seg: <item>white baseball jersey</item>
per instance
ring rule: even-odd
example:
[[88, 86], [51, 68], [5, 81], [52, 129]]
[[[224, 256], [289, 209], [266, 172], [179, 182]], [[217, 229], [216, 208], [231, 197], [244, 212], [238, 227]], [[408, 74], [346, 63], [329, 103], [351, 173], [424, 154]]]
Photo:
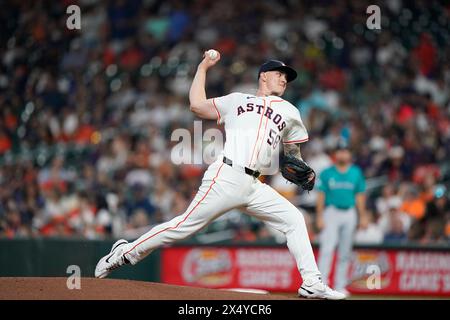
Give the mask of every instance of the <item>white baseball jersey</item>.
[[285, 144], [292, 143], [301, 143], [308, 140], [308, 134], [300, 116], [298, 109], [280, 97], [274, 96], [259, 97], [254, 95], [235, 92], [212, 100], [217, 113], [218, 124], [225, 124], [226, 139], [223, 154], [237, 164], [267, 174], [274, 174], [278, 168], [278, 153], [280, 142]]
[[245, 172], [242, 167], [263, 172], [267, 167], [265, 162], [275, 151], [280, 143], [300, 143], [308, 140], [308, 136], [297, 109], [291, 104], [276, 96], [259, 97], [241, 93], [234, 93], [212, 100], [217, 113], [219, 124], [225, 124], [226, 140], [223, 154], [233, 162], [233, 164], [224, 163], [223, 158], [219, 156], [216, 161], [209, 166], [203, 177], [201, 185], [195, 197], [185, 212], [166, 222], [156, 226], [133, 242], [126, 245], [123, 254], [131, 264], [136, 264], [158, 247], [185, 238], [199, 230], [221, 215], [235, 208], [244, 208], [245, 212], [264, 221], [270, 226], [285, 234], [288, 248], [293, 255], [303, 279], [318, 279], [320, 276], [309, 239], [305, 222], [302, 213], [291, 203], [271, 187]]

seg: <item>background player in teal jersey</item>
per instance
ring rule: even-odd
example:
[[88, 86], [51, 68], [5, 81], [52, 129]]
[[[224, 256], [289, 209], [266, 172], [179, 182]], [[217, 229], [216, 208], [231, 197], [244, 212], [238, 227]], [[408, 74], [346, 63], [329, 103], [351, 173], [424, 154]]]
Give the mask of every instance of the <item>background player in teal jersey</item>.
[[335, 164], [321, 172], [318, 184], [319, 193], [317, 201], [316, 222], [317, 228], [322, 231], [320, 235], [320, 247], [318, 263], [319, 270], [321, 271], [324, 284], [328, 281], [334, 250], [338, 245], [338, 252], [335, 276], [335, 289], [347, 295], [349, 294], [345, 287], [348, 281], [347, 276], [348, 267], [352, 249], [354, 233], [358, 222], [357, 211], [359, 214], [359, 224], [361, 228], [366, 228], [368, 222], [366, 214], [365, 201], [365, 179], [361, 169], [356, 165], [352, 163], [352, 155], [347, 143], [340, 142], [335, 150]]

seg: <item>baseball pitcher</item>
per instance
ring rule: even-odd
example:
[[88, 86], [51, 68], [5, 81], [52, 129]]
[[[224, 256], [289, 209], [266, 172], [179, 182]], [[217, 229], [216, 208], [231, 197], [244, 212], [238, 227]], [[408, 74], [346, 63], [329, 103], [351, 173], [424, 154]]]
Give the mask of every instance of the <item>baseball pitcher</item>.
[[315, 173], [301, 158], [300, 144], [308, 140], [308, 135], [297, 108], [281, 98], [288, 84], [297, 77], [296, 71], [279, 60], [270, 60], [261, 65], [258, 76], [258, 88], [256, 94], [234, 92], [224, 96], [207, 99], [205, 89], [206, 72], [220, 60], [220, 55], [217, 51], [213, 56], [206, 52], [198, 67], [189, 92], [190, 110], [200, 118], [216, 120], [219, 125], [225, 125], [226, 140], [223, 151], [216, 161], [210, 165], [204, 174], [200, 188], [185, 212], [169, 221], [156, 226], [136, 240], [130, 243], [122, 239], [117, 241], [107, 255], [100, 259], [95, 270], [95, 277], [104, 278], [115, 269], [125, 264], [136, 264], [158, 247], [186, 238], [202, 228], [221, 215], [234, 208], [244, 208], [247, 213], [264, 221], [270, 226], [284, 233], [287, 239], [287, 246], [294, 257], [303, 281], [298, 291], [299, 295], [310, 298], [335, 299], [342, 299], [346, 296], [332, 289], [323, 283], [313, 253], [303, 215], [295, 206], [269, 186], [258, 179], [262, 172], [271, 170], [273, 159], [278, 157], [277, 146], [282, 144], [284, 148], [284, 158], [280, 169], [285, 178], [299, 185], [306, 190], [310, 190], [314, 187]]

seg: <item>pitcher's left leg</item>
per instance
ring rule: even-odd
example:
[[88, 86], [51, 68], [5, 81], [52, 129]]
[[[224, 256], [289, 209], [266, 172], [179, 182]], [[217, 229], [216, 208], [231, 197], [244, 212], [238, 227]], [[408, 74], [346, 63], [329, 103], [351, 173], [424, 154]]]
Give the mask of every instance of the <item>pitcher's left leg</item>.
[[294, 205], [269, 186], [258, 182], [255, 192], [249, 197], [249, 202], [246, 208], [250, 214], [264, 221], [270, 226], [280, 231], [285, 234], [287, 241], [287, 245], [289, 250], [294, 257], [303, 280], [310, 278], [320, 278], [321, 275], [316, 263], [305, 222], [303, 215]]
[[331, 299], [336, 300], [345, 298], [345, 295], [333, 290], [322, 282], [321, 275], [316, 263], [309, 237], [304, 218], [301, 212], [290, 202], [269, 186], [258, 181], [254, 186], [255, 191], [250, 194], [246, 208], [250, 214], [264, 221], [272, 227], [284, 233], [287, 239], [287, 246], [296, 261], [298, 269], [303, 279], [303, 283], [298, 292], [300, 296], [310, 298]]

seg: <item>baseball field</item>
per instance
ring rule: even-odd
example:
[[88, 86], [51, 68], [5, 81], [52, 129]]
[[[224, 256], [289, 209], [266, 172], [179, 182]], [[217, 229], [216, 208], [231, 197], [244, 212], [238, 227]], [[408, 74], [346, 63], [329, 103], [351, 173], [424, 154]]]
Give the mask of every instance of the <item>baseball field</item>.
[[[61, 277], [0, 277], [0, 300], [192, 300], [294, 300], [303, 301], [308, 299], [299, 297], [294, 293], [261, 293], [243, 292], [225, 289], [212, 289], [164, 284], [160, 283], [141, 281], [110, 279], [81, 278], [80, 289], [67, 289], [67, 278]], [[428, 296], [396, 295], [352, 295], [347, 300], [419, 300], [450, 299], [441, 297]]]
[[67, 278], [59, 277], [4, 277], [0, 279], [0, 300], [280, 300], [293, 299], [304, 300], [295, 296], [295, 294], [287, 295], [246, 293], [224, 290], [210, 289], [170, 285], [158, 283], [139, 281], [108, 279], [81, 278], [80, 285], [80, 289], [68, 289], [67, 284]]

